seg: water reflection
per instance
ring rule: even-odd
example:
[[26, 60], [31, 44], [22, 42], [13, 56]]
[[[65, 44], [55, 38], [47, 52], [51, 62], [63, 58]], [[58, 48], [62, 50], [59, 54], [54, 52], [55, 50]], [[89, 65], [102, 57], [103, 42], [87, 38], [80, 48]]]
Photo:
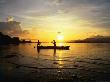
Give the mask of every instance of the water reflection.
[[[63, 58], [62, 60], [62, 54], [63, 54], [62, 50], [58, 50], [54, 49], [53, 58], [53, 64], [58, 65], [58, 68], [63, 68], [63, 65], [62, 67], [63, 64], [63, 60], [62, 62]], [[58, 53], [59, 54], [56, 53], [57, 51]]]
[[39, 55], [40, 53], [40, 49], [37, 48], [37, 51]]
[[[10, 45], [2, 46], [0, 45], [0, 65], [0, 72], [2, 72], [8, 76], [12, 77], [17, 76], [15, 77], [23, 76], [23, 78], [26, 73], [27, 75], [27, 72], [31, 72], [35, 69], [43, 68], [39, 73], [39, 69], [35, 74], [35, 75], [31, 74], [29, 75], [33, 75], [32, 77], [36, 76], [37, 75], [39, 76], [38, 78], [42, 75], [43, 77], [49, 75], [49, 77], [53, 75], [58, 75], [58, 77], [61, 77], [61, 73], [63, 75], [65, 75], [65, 77], [70, 76], [70, 77], [74, 75], [74, 73], [82, 77], [87, 77], [88, 79], [92, 77], [105, 79], [110, 77], [110, 44], [105, 44], [107, 43], [101, 44], [95, 44], [97, 43], [89, 44], [77, 44], [73, 43], [71, 44], [67, 44], [71, 46], [71, 49], [66, 51], [67, 50], [57, 50], [53, 49], [37, 50], [38, 49], [33, 47], [37, 45], [35, 44], [28, 44]], [[51, 68], [54, 70], [52, 70], [48, 69]], [[55, 68], [60, 68], [58, 69], [54, 69]], [[46, 71], [45, 69], [46, 67]], [[22, 71], [22, 75], [21, 73]], [[19, 72], [19, 76], [18, 74]], [[15, 55], [17, 56], [14, 56]], [[20, 66], [22, 67], [19, 67]], [[30, 69], [31, 68], [33, 69]]]
[[64, 62], [63, 61], [63, 57], [62, 59], [63, 55], [62, 57], [63, 53], [62, 50], [60, 50], [58, 59], [59, 63], [59, 68], [63, 68], [63, 66]]
[[58, 43], [58, 46], [63, 46], [65, 44], [63, 43]]
[[56, 49], [54, 49], [53, 58], [53, 64], [58, 64], [56, 60], [57, 56], [56, 53]]
[[[63, 64], [64, 64], [63, 60], [63, 56], [61, 55], [63, 55], [63, 51], [61, 50], [51, 49], [53, 50], [49, 49], [48, 50], [53, 52], [50, 52], [54, 55], [50, 55], [54, 57], [52, 57], [53, 59], [52, 60], [52, 64], [53, 64], [55, 68], [63, 68]], [[43, 50], [37, 49], [37, 54], [38, 52], [37, 56], [37, 60], [43, 57], [43, 56], [45, 55], [41, 53], [44, 53]], [[45, 51], [47, 51], [46, 49]], [[40, 57], [41, 55], [42, 57]], [[48, 58], [48, 60], [49, 60], [49, 59]]]
[[37, 49], [37, 54], [38, 52], [37, 57], [37, 61], [40, 57], [40, 49]]

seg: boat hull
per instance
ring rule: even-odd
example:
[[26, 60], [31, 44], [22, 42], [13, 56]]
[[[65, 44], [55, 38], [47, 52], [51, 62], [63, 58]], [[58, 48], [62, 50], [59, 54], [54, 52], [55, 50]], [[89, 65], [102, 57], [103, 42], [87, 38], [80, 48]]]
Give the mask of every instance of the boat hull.
[[37, 49], [58, 49], [65, 50], [69, 50], [69, 47], [71, 46], [55, 46], [57, 47], [51, 46], [37, 46]]

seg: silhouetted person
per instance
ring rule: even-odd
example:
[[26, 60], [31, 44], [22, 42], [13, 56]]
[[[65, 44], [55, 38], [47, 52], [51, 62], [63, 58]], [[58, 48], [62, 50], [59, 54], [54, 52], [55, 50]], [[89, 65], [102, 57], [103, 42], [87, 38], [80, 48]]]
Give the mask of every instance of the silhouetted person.
[[56, 41], [54, 39], [52, 43], [54, 44], [54, 47], [56, 47]]
[[41, 43], [38, 39], [37, 46], [40, 46], [41, 44]]

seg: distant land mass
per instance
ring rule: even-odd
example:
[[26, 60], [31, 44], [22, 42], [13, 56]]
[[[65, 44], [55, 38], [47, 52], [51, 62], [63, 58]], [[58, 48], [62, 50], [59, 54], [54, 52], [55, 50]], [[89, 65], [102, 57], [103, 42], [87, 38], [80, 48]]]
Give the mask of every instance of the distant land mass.
[[110, 43], [110, 36], [106, 36], [96, 35], [98, 36], [94, 36], [81, 40], [73, 40], [67, 42], [71, 43]]
[[[110, 36], [102, 36], [98, 35], [96, 36], [92, 36], [92, 37], [81, 40], [75, 40], [67, 41], [67, 43], [110, 43]], [[4, 35], [1, 31], [0, 34], [0, 44], [13, 44], [26, 43], [33, 43], [30, 41], [26, 41], [25, 39], [21, 40], [20, 41], [19, 37], [11, 37], [8, 35]]]
[[1, 31], [0, 34], [0, 42], [1, 46], [3, 44], [13, 44], [26, 43], [31, 43], [31, 41], [26, 41], [25, 39], [21, 40], [20, 41], [19, 37], [11, 37], [7, 35], [4, 35]]

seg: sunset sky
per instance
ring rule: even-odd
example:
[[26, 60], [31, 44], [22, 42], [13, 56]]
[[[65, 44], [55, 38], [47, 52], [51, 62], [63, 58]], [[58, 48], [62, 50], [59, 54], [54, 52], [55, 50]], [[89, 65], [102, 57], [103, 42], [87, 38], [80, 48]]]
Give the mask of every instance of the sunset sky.
[[[63, 37], [64, 41], [65, 40], [84, 39], [85, 38], [96, 35], [99, 35], [110, 36], [110, 0], [0, 0], [0, 21], [5, 21], [5, 19], [9, 16], [13, 16], [16, 21], [21, 22], [21, 26], [22, 30], [26, 32], [28, 34], [23, 34], [28, 38], [35, 39], [39, 39], [45, 41], [49, 41], [57, 38], [58, 40], [57, 36], [59, 35], [58, 33], [59, 31], [61, 36], [60, 39]], [[20, 35], [23, 37], [25, 36]]]

